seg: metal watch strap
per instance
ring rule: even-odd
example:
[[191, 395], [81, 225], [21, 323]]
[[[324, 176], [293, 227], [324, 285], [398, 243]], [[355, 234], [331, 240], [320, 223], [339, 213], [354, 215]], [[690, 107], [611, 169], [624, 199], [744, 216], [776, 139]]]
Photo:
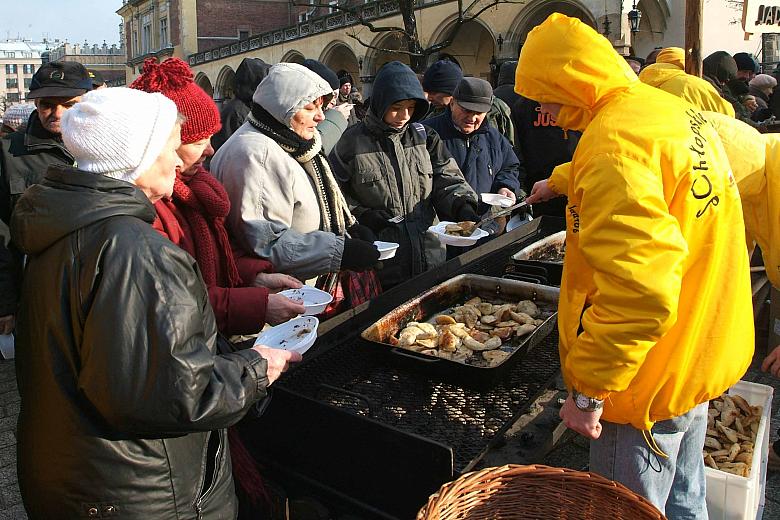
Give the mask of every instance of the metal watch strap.
[[573, 400], [577, 408], [585, 412], [592, 412], [601, 409], [603, 406], [604, 400], [593, 398], [585, 395], [573, 389], [572, 394]]

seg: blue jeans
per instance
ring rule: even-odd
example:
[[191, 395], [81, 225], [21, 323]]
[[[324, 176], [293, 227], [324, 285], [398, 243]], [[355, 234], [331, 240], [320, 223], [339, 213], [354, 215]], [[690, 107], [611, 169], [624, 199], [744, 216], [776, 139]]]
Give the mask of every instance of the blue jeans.
[[670, 457], [662, 458], [653, 452], [640, 431], [632, 426], [610, 423], [602, 420], [603, 429], [600, 438], [590, 443], [590, 471], [620, 483], [646, 498], [671, 520], [694, 519], [707, 519], [704, 464], [702, 453], [706, 432], [708, 402], [695, 407], [683, 415], [656, 423], [652, 430], [652, 437], [660, 450]]

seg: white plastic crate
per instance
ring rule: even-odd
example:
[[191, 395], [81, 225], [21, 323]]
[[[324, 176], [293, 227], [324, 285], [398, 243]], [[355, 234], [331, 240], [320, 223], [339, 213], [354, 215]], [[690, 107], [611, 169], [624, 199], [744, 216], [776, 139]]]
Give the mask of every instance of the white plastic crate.
[[763, 412], [756, 439], [750, 477], [743, 477], [705, 467], [707, 508], [710, 520], [746, 520], [761, 519], [763, 512], [765, 495], [766, 469], [769, 445], [769, 433], [773, 388], [768, 386], [739, 380], [727, 393], [741, 395], [752, 406], [763, 406]]

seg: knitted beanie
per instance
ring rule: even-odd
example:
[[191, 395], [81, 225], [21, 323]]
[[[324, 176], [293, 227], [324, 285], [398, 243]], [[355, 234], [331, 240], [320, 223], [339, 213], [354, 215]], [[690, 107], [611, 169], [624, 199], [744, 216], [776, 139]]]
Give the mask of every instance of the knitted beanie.
[[128, 88], [116, 87], [87, 92], [78, 103], [64, 113], [61, 120], [63, 142], [74, 158], [80, 170], [104, 175], [131, 183], [152, 166], [160, 155], [169, 139], [177, 121], [178, 114], [175, 104], [163, 95], [158, 93], [151, 94]]
[[737, 65], [737, 70], [748, 70], [758, 74], [760, 68], [756, 60], [749, 54], [745, 52], [741, 52], [733, 55], [733, 57]]
[[35, 109], [35, 105], [31, 103], [27, 103], [23, 104], [18, 104], [10, 106], [4, 113], [2, 117], [2, 125], [6, 126], [16, 131], [21, 127], [26, 125], [30, 116]]
[[773, 76], [766, 74], [758, 74], [749, 82], [749, 86], [760, 89], [772, 89], [777, 86], [777, 80]]
[[338, 89], [340, 85], [339, 83], [339, 79], [335, 72], [323, 63], [312, 59], [307, 59], [303, 61], [302, 65], [316, 73], [326, 81], [327, 81], [334, 91]]
[[178, 111], [187, 118], [182, 125], [181, 134], [182, 144], [192, 143], [209, 137], [221, 129], [220, 115], [215, 103], [207, 93], [193, 81], [193, 74], [187, 63], [178, 58], [169, 58], [159, 64], [155, 58], [148, 58], [144, 61], [143, 72], [129, 87], [147, 92], [160, 92], [170, 99], [176, 104]]
[[463, 73], [459, 66], [453, 62], [446, 60], [440, 60], [432, 64], [426, 71], [422, 83], [423, 89], [427, 92], [440, 92], [448, 95], [452, 95], [463, 77]]

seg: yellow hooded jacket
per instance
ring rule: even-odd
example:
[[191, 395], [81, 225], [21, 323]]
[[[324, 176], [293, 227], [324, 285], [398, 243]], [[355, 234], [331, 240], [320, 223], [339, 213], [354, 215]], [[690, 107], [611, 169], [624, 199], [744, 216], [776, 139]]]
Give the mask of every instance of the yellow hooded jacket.
[[738, 191], [716, 131], [696, 108], [681, 99], [642, 83], [607, 40], [579, 20], [555, 13], [530, 33], [520, 54], [516, 77], [516, 92], [536, 101], [563, 105], [556, 120], [563, 129], [585, 130], [570, 165], [562, 169], [559, 179], [567, 178], [567, 247], [559, 308], [560, 353], [563, 373], [569, 387], [593, 397], [606, 399], [602, 419], [646, 430], [655, 422], [678, 416], [726, 390], [743, 375], [752, 358], [754, 340], [748, 258], [744, 242], [744, 225]]
[[708, 112], [704, 115], [716, 128], [728, 157], [739, 188], [748, 238], [748, 248], [752, 250], [754, 240], [760, 246], [768, 278], [775, 288], [780, 288], [780, 134], [762, 134], [742, 121], [715, 113]]
[[670, 93], [686, 100], [702, 111], [718, 112], [733, 117], [735, 113], [732, 105], [722, 97], [712, 85], [704, 79], [688, 74], [684, 70], [684, 51], [680, 48], [666, 48], [658, 55], [656, 63], [648, 66], [640, 72], [639, 78], [642, 82]]

